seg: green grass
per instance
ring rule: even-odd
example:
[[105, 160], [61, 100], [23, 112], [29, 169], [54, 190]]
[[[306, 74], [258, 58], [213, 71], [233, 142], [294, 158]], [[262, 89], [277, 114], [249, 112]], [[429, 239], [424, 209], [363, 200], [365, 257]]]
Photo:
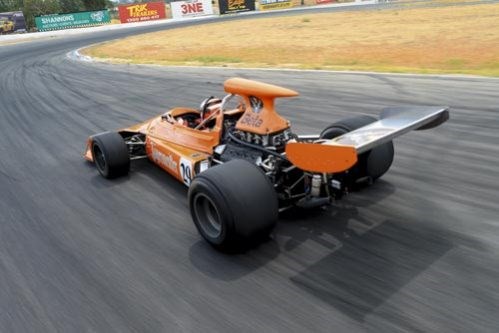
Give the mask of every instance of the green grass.
[[202, 56], [187, 58], [184, 60], [187, 62], [199, 62], [204, 64], [225, 63], [241, 63], [242, 61], [241, 59], [237, 58], [227, 57], [223, 56], [205, 55], [207, 56]]

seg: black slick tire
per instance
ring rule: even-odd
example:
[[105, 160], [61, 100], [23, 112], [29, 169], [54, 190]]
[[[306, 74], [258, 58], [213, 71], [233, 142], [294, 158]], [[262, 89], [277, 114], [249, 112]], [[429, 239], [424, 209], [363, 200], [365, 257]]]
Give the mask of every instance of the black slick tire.
[[276, 224], [278, 217], [278, 204], [277, 195], [270, 181], [264, 173], [254, 164], [245, 160], [236, 159], [209, 169], [200, 174], [192, 181], [188, 194], [189, 205], [192, 218], [197, 230], [206, 241], [219, 250], [226, 252], [240, 252], [256, 245], [267, 237]]
[[[368, 177], [372, 180], [376, 180], [388, 171], [393, 161], [394, 155], [394, 149], [393, 142], [391, 141], [376, 147], [358, 156], [358, 162], [349, 172], [354, 181]], [[344, 119], [334, 123], [323, 130], [320, 137], [326, 139], [331, 139], [352, 131], [377, 121], [377, 119], [368, 115], [360, 115], [353, 117]]]
[[120, 134], [116, 132], [103, 132], [105, 133], [98, 134], [92, 137], [92, 155], [96, 166], [100, 174], [104, 177], [110, 179], [127, 175], [130, 168], [130, 160], [127, 146]]

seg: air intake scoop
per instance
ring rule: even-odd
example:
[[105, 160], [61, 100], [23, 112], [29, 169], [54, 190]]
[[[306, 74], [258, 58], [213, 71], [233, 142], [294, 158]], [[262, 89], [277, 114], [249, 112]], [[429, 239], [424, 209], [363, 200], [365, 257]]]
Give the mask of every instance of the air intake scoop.
[[299, 96], [298, 92], [285, 88], [274, 85], [264, 83], [256, 81], [239, 78], [232, 78], [225, 81], [224, 88], [227, 93], [235, 94], [243, 96], [254, 96], [262, 98], [267, 97], [277, 98], [280, 97], [290, 97]]
[[225, 81], [224, 86], [225, 91], [231, 94], [235, 94], [242, 97], [246, 106], [246, 110], [236, 124], [236, 129], [260, 135], [266, 135], [280, 132], [289, 128], [289, 122], [277, 114], [274, 107], [274, 99], [280, 97], [293, 97], [299, 95], [296, 91], [273, 85], [241, 78], [232, 78]]

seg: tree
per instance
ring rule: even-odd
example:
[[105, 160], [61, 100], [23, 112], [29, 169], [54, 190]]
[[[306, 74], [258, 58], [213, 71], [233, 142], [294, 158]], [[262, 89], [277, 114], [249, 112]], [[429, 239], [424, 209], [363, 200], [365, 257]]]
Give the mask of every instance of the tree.
[[106, 7], [106, 0], [83, 0], [84, 9], [89, 11], [105, 9]]
[[6, 12], [22, 10], [23, 6], [23, 1], [21, 0], [0, 0], [0, 12]]
[[85, 10], [82, 0], [60, 0], [60, 5], [62, 14], [63, 13], [70, 13], [82, 11], [84, 8]]
[[24, 7], [23, 9], [24, 15], [28, 29], [35, 26], [35, 16], [60, 13], [61, 9], [59, 0], [24, 0]]

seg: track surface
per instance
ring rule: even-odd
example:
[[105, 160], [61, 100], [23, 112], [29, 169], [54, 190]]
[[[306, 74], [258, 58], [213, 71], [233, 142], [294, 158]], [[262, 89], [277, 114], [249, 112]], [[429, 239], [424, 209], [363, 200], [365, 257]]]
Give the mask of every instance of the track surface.
[[[472, 78], [445, 78], [377, 75], [200, 69], [172, 69], [80, 63], [65, 59], [65, 53], [80, 46], [120, 35], [112, 33], [3, 47], [0, 51], [0, 133], [0, 332], [169, 332], [180, 331], [317, 332], [410, 331], [441, 332], [497, 332], [499, 328], [499, 117], [499, 80]], [[303, 93], [299, 98], [279, 101], [278, 107], [300, 133], [315, 132], [336, 119], [356, 113], [376, 114], [383, 106], [413, 104], [451, 105], [451, 120], [438, 129], [411, 133], [396, 141], [396, 159], [389, 174], [362, 193], [353, 193], [334, 207], [321, 211], [294, 211], [283, 215], [271, 241], [243, 255], [229, 256], [215, 252], [200, 239], [189, 217], [185, 188], [148, 162], [135, 163], [128, 179], [105, 181], [80, 157], [88, 134], [129, 125], [178, 105], [195, 106], [208, 95], [220, 95], [222, 80], [235, 75], [288, 86]]]

